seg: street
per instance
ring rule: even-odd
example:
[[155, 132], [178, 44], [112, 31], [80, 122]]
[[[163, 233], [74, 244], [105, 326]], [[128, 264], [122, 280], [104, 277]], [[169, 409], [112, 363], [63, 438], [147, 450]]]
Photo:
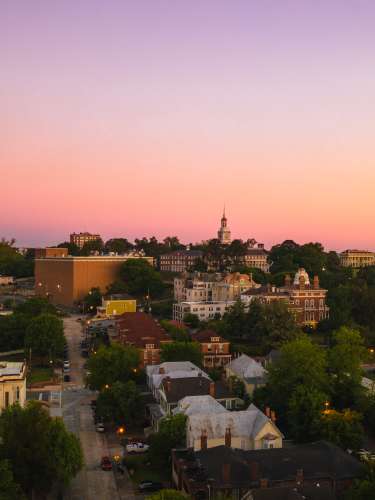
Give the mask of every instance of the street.
[[[72, 316], [64, 319], [65, 335], [69, 346], [70, 372], [71, 381], [64, 384], [62, 400], [63, 408], [63, 418], [68, 430], [75, 433], [80, 438], [84, 455], [84, 468], [71, 483], [64, 493], [64, 500], [119, 500], [132, 498], [132, 484], [126, 484], [124, 489], [129, 490], [127, 495], [119, 494], [113, 471], [102, 471], [100, 467], [101, 456], [112, 456], [116, 450], [108, 448], [106, 434], [96, 433], [90, 402], [96, 394], [84, 387], [84, 371], [83, 367], [84, 361], [80, 354], [81, 328], [81, 323], [77, 321], [78, 316]], [[122, 477], [120, 483], [124, 483], [124, 479]], [[126, 483], [130, 483], [128, 479]]]

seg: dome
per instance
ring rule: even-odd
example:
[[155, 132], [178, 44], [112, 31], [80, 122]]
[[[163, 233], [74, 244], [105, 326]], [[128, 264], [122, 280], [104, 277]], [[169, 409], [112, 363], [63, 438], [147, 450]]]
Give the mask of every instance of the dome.
[[293, 284], [295, 285], [299, 285], [300, 279], [302, 277], [304, 277], [305, 285], [310, 285], [310, 282], [309, 277], [305, 269], [303, 268], [299, 268], [299, 269], [295, 275]]

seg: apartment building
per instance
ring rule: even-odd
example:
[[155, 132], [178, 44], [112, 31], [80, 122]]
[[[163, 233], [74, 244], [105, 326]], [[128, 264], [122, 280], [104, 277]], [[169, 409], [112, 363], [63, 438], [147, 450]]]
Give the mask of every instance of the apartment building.
[[173, 319], [179, 322], [183, 322], [184, 318], [186, 314], [193, 314], [197, 316], [200, 321], [206, 321], [211, 319], [220, 318], [235, 304], [235, 301], [215, 301], [210, 302], [180, 302], [173, 304]]
[[159, 263], [160, 271], [177, 272], [183, 272], [187, 271], [193, 267], [203, 256], [203, 252], [196, 250], [179, 250], [161, 255], [159, 258]]
[[358, 268], [370, 266], [375, 266], [375, 252], [368, 251], [364, 250], [346, 250], [339, 255], [341, 265], [345, 267]]
[[92, 241], [96, 241], [101, 239], [101, 236], [98, 234], [92, 234], [88, 232], [82, 232], [78, 233], [71, 233], [70, 236], [70, 242], [71, 244], [75, 244], [79, 249], [82, 249], [85, 244]]

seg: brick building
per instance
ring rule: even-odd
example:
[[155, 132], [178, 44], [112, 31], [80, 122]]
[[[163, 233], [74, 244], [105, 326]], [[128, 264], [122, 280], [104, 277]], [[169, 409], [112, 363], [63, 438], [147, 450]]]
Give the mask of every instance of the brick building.
[[126, 345], [131, 345], [139, 349], [141, 354], [140, 359], [140, 366], [143, 367], [150, 365], [155, 365], [160, 363], [160, 351], [163, 344], [172, 342], [171, 338], [151, 315], [143, 312], [134, 312], [132, 313], [126, 313], [119, 318], [116, 322], [116, 341]]
[[203, 252], [196, 250], [178, 250], [176, 251], [161, 255], [159, 258], [159, 263], [160, 271], [177, 272], [184, 272], [192, 268], [203, 256]]
[[291, 312], [299, 325], [306, 326], [310, 326], [315, 327], [319, 321], [328, 318], [329, 314], [329, 309], [326, 303], [326, 298], [327, 290], [320, 288], [319, 280], [318, 276], [314, 276], [312, 284], [307, 273], [302, 267], [297, 272], [293, 282], [288, 274], [285, 278], [285, 284], [281, 287], [277, 287], [269, 284], [256, 289], [250, 289], [242, 294], [241, 299], [245, 304], [249, 304], [254, 300], [258, 300], [262, 303], [270, 303], [274, 301], [280, 301], [286, 303], [290, 312]]
[[101, 240], [101, 236], [98, 234], [92, 234], [88, 232], [82, 232], [78, 233], [71, 233], [70, 236], [70, 242], [71, 244], [75, 244], [79, 249], [82, 249], [85, 243], [87, 243], [93, 241]]
[[206, 368], [215, 368], [224, 366], [231, 361], [230, 342], [211, 330], [202, 330], [192, 336], [192, 340], [196, 341], [200, 344], [203, 357], [203, 366]]
[[39, 296], [48, 297], [51, 302], [58, 305], [72, 306], [81, 302], [92, 288], [97, 287], [104, 293], [108, 286], [118, 278], [118, 274], [122, 264], [129, 259], [140, 258], [147, 260], [152, 266], [153, 262], [153, 257], [135, 257], [134, 255], [112, 256], [61, 256], [51, 257], [47, 255], [35, 259], [35, 293]]

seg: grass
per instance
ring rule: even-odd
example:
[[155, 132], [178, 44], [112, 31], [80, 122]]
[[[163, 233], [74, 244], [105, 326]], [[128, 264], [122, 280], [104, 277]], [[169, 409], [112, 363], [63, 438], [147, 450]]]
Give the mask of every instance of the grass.
[[143, 481], [148, 480], [158, 482], [166, 482], [170, 481], [169, 469], [164, 467], [157, 467], [150, 463], [147, 453], [142, 455], [138, 455], [126, 456], [125, 460], [125, 464], [129, 472], [131, 478], [133, 482], [137, 484], [137, 485]]
[[53, 369], [50, 367], [42, 367], [38, 366], [32, 368], [31, 372], [29, 372], [27, 379], [28, 385], [35, 383], [43, 382], [52, 380], [53, 378]]

